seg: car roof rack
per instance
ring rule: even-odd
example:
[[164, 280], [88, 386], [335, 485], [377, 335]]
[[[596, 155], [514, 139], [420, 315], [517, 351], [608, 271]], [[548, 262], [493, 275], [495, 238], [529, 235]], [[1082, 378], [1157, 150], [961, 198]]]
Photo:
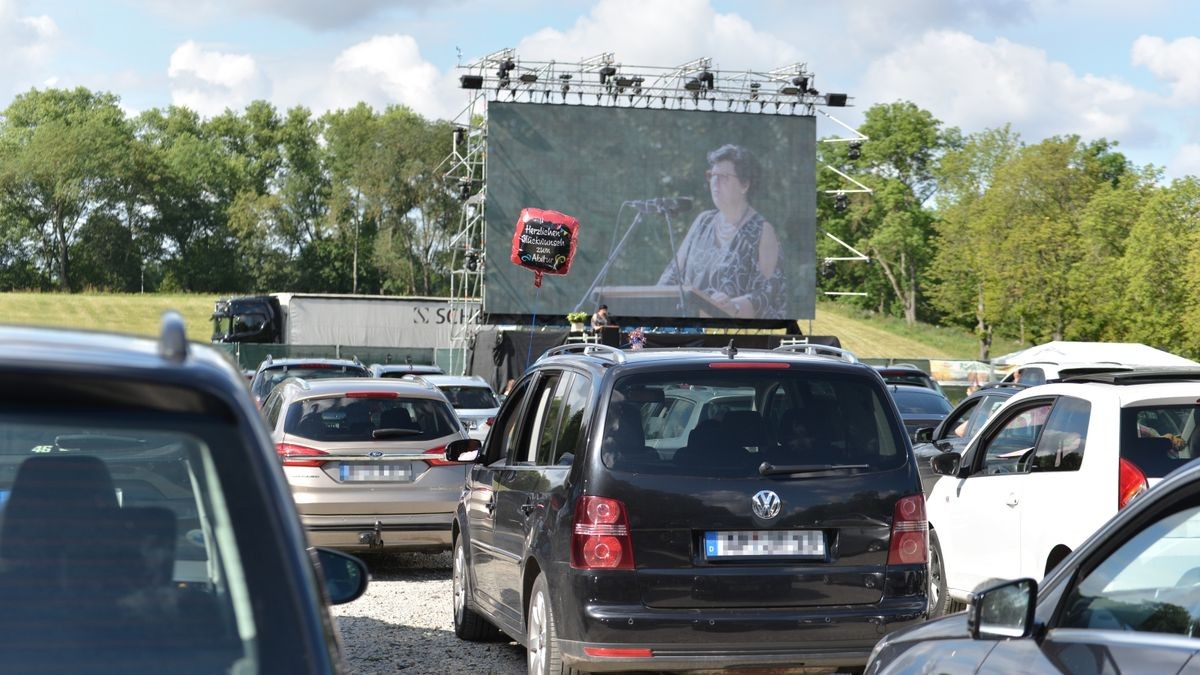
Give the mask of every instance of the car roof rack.
[[772, 351], [781, 352], [801, 353], [818, 356], [837, 358], [850, 363], [859, 363], [858, 358], [850, 351], [833, 346], [814, 343], [810, 343], [804, 340], [784, 341]]
[[1182, 367], [1178, 368], [1149, 368], [1126, 371], [1103, 372], [1072, 376], [1061, 380], [1065, 383], [1101, 383], [1115, 385], [1132, 385], [1154, 383], [1163, 383], [1193, 381], [1200, 380], [1200, 368], [1194, 367]]
[[601, 355], [609, 357], [614, 361], [622, 364], [626, 362], [627, 358], [626, 354], [620, 349], [607, 345], [596, 343], [570, 343], [551, 348], [542, 354], [535, 362], [539, 362], [547, 358], [561, 355], [576, 354], [600, 357]]

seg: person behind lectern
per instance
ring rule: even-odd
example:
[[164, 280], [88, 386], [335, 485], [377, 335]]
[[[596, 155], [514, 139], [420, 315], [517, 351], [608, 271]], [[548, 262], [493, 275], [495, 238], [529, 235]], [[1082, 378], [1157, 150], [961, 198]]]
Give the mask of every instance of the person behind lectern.
[[600, 331], [604, 326], [614, 325], [609, 316], [607, 305], [601, 304], [591, 318], [591, 326], [594, 331]]
[[786, 282], [779, 254], [779, 242], [773, 227], [750, 203], [761, 183], [761, 172], [758, 162], [746, 148], [728, 143], [707, 154], [709, 169], [706, 173], [711, 198], [715, 208], [699, 214], [691, 225], [674, 259], [667, 265], [658, 282], [659, 286], [683, 284], [708, 295], [712, 302], [731, 316], [743, 318], [780, 318], [788, 315]]

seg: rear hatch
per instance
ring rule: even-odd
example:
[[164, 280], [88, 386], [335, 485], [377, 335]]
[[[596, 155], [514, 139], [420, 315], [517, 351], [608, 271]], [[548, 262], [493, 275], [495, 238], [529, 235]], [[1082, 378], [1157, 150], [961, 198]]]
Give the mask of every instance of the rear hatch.
[[447, 511], [446, 503], [455, 501], [465, 478], [466, 465], [445, 462], [442, 456], [446, 444], [463, 436], [450, 408], [442, 401], [432, 398], [400, 396], [390, 392], [351, 393], [300, 399], [288, 406], [282, 441], [277, 446], [300, 511], [306, 515], [415, 514]]
[[[813, 372], [815, 366], [806, 363], [803, 369], [751, 368], [629, 375], [616, 382], [606, 417], [596, 494], [621, 500], [628, 518], [639, 591], [644, 605], [661, 608], [786, 607], [872, 604], [883, 598], [893, 518], [899, 499], [920, 493], [919, 481], [899, 422], [883, 388], [872, 373], [844, 369]], [[659, 390], [683, 385], [703, 390], [737, 388], [754, 401], [753, 410], [732, 410], [719, 418], [697, 421], [684, 446], [671, 452], [644, 447], [629, 428], [645, 406], [652, 406]]]

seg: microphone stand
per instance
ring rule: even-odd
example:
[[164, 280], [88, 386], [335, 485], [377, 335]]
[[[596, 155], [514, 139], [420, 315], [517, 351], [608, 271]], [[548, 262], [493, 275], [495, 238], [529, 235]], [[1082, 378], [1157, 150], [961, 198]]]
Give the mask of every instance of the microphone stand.
[[633, 232], [641, 222], [642, 216], [642, 212], [639, 210], [635, 212], [635, 217], [620, 240], [612, 250], [607, 260], [598, 273], [596, 277], [576, 306], [573, 311], [579, 311], [601, 280], [605, 278], [611, 266]]
[[673, 235], [673, 229], [669, 210], [664, 210], [663, 214], [666, 221], [670, 245], [672, 253], [672, 261], [676, 268], [676, 273], [678, 284], [679, 303], [678, 308], [681, 317], [686, 314], [687, 310], [683, 287], [684, 287], [684, 267], [679, 258]]

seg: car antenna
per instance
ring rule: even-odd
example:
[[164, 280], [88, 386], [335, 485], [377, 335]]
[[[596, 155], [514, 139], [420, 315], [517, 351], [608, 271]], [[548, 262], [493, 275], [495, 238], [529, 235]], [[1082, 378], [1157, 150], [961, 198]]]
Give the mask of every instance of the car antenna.
[[738, 351], [734, 343], [734, 339], [731, 339], [726, 347], [721, 351], [728, 356], [730, 360], [733, 360]]

